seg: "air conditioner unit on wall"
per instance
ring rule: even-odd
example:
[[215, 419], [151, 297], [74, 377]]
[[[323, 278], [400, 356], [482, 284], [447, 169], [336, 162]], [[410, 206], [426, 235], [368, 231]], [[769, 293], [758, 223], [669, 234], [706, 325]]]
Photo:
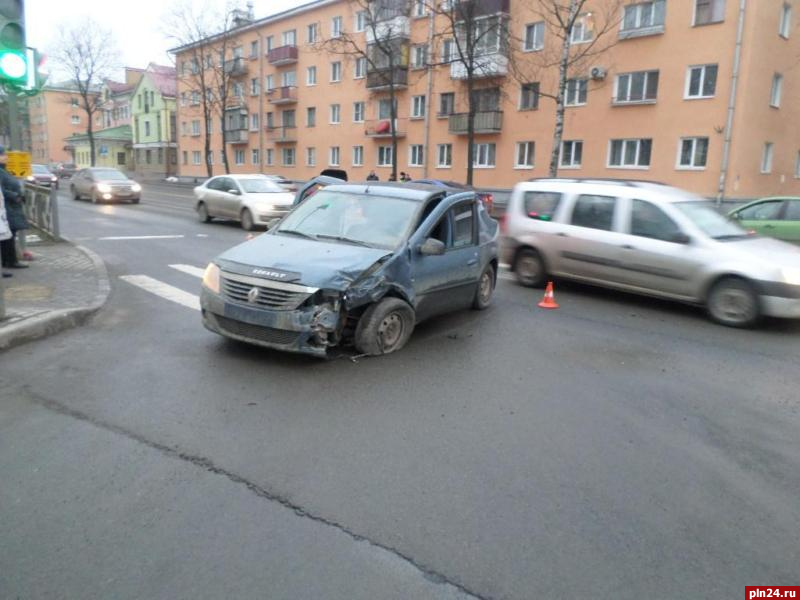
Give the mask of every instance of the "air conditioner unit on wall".
[[605, 79], [606, 75], [606, 69], [599, 66], [595, 66], [590, 69], [590, 77], [594, 80], [600, 80]]

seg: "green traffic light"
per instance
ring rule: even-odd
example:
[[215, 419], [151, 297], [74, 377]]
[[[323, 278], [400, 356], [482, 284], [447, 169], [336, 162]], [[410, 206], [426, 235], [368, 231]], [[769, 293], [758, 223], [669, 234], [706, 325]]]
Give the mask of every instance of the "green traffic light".
[[10, 79], [24, 79], [27, 73], [27, 63], [24, 57], [17, 53], [9, 52], [0, 55], [0, 73], [4, 77]]

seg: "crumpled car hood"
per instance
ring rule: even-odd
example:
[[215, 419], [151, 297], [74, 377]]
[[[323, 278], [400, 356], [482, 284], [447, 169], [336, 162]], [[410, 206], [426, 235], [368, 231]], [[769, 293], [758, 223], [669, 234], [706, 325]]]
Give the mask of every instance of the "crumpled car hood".
[[281, 235], [265, 234], [228, 250], [218, 257], [217, 261], [224, 270], [226, 263], [235, 263], [235, 270], [243, 274], [249, 274], [256, 277], [267, 276], [264, 272], [272, 269], [290, 274], [290, 276], [281, 280], [314, 287], [344, 291], [377, 261], [393, 253], [384, 249], [368, 248], [342, 243], [309, 240]]

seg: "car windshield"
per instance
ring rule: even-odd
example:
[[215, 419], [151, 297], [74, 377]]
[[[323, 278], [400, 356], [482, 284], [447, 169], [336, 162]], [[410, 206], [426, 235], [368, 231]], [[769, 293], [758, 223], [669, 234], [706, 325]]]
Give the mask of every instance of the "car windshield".
[[712, 208], [700, 202], [678, 202], [673, 205], [689, 219], [701, 230], [711, 238], [720, 240], [729, 239], [737, 239], [749, 237], [748, 233], [738, 225], [721, 215]]
[[127, 178], [124, 174], [117, 170], [113, 169], [99, 169], [93, 171], [93, 175], [95, 179], [100, 180], [127, 180]]
[[419, 206], [418, 202], [397, 198], [321, 190], [306, 200], [287, 216], [277, 231], [281, 233], [294, 234], [326, 240], [333, 239], [341, 242], [387, 249], [394, 249], [401, 243], [409, 229]]
[[285, 191], [273, 181], [265, 178], [248, 178], [246, 179], [239, 179], [238, 181], [245, 193], [280, 193]]
[[49, 174], [50, 172], [46, 167], [42, 165], [38, 165], [34, 164], [33, 166], [32, 164], [32, 169], [33, 173], [40, 174]]

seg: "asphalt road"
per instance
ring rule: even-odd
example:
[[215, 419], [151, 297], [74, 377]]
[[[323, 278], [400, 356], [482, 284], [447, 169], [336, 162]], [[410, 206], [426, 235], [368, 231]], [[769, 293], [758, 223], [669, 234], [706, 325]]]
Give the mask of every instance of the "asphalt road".
[[[322, 361], [233, 344], [204, 330], [191, 300], [199, 290], [198, 272], [214, 255], [246, 238], [235, 224], [195, 222], [188, 189], [148, 185], [139, 206], [95, 206], [64, 199], [61, 216], [64, 233], [102, 255], [114, 282], [110, 304], [87, 326], [4, 353], [0, 365], [0, 598], [224, 598], [315, 599], [498, 598], [741, 598], [745, 585], [800, 585], [800, 461], [799, 324], [773, 321], [754, 332], [715, 326], [697, 309], [557, 282], [558, 311], [536, 309], [540, 294], [501, 279], [490, 311], [458, 313], [418, 327], [407, 348], [396, 354], [374, 359]], [[168, 299], [130, 283], [129, 276], [147, 276]]]

